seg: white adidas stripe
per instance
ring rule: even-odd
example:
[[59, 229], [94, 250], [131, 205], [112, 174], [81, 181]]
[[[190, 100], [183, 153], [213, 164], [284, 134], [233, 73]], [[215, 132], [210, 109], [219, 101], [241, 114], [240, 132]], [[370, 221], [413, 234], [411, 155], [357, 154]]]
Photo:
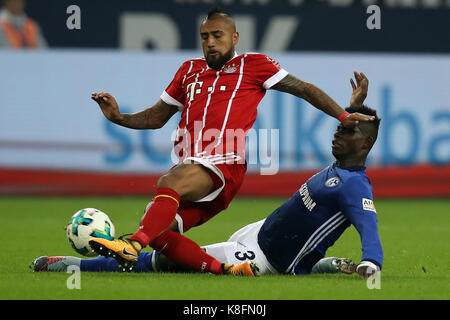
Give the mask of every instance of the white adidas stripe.
[[343, 223], [346, 221], [346, 218], [343, 216], [336, 221], [335, 220], [334, 226], [330, 227], [330, 229], [314, 242], [300, 257], [295, 265], [293, 266], [292, 271], [296, 268], [295, 267], [302, 258], [307, 255], [315, 249], [325, 237], [326, 237]]
[[[182, 85], [181, 83], [182, 88], [184, 87], [184, 83], [186, 79], [188, 73], [191, 72], [193, 65], [193, 60], [190, 61], [190, 66], [187, 72], [184, 76], [183, 78]], [[176, 133], [177, 132], [176, 136], [175, 141], [179, 141], [178, 140], [180, 136], [180, 125], [178, 124]], [[188, 122], [189, 112], [188, 107], [186, 111], [186, 124], [184, 132], [186, 135], [186, 127]], [[190, 101], [189, 104], [190, 106]], [[197, 75], [198, 77], [198, 74]], [[184, 109], [184, 106], [183, 107]]]
[[184, 83], [186, 79], [188, 73], [190, 73], [192, 69], [193, 65], [193, 60], [190, 61], [190, 66], [187, 72], [184, 76], [182, 82], [182, 87], [184, 87]]
[[227, 110], [225, 116], [220, 135], [218, 139], [218, 141], [214, 147], [214, 148], [220, 144], [222, 142], [223, 136], [226, 126], [231, 108], [232, 103], [235, 96], [240, 86], [243, 77], [244, 59], [247, 55], [246, 54], [241, 58], [240, 73], [237, 82], [230, 99], [228, 102]]
[[334, 215], [324, 223], [318, 228], [316, 230], [310, 237], [299, 252], [292, 262], [286, 270], [286, 273], [288, 273], [295, 268], [298, 263], [305, 255], [311, 251], [330, 233], [345, 221], [344, 215], [340, 211]]
[[[187, 127], [187, 126], [189, 122], [189, 110], [191, 105], [191, 101], [192, 101], [189, 97], [189, 100], [186, 112], [186, 116], [185, 131]], [[197, 72], [194, 83], [197, 83], [198, 79], [200, 74], [204, 72], [205, 69], [202, 69], [198, 74]]]
[[310, 243], [297, 257], [291, 265], [291, 266], [288, 272], [294, 272], [294, 270], [296, 266], [301, 260], [301, 259], [315, 249], [322, 240], [338, 227], [344, 222], [345, 222], [346, 218], [344, 216], [340, 216], [340, 217], [327, 226], [318, 236], [315, 240]]
[[220, 71], [222, 70], [220, 70], [216, 72], [216, 78], [212, 85], [212, 89], [209, 93], [207, 99], [206, 106], [205, 104], [202, 122], [202, 128], [199, 133], [199, 135], [197, 139], [194, 147], [194, 151], [197, 156], [198, 152], [198, 144], [201, 139], [202, 141], [202, 133], [206, 123], [206, 117], [208, 110], [209, 105], [211, 100], [211, 95], [214, 93], [216, 84], [220, 76]]
[[215, 164], [220, 164], [228, 162], [232, 162], [242, 160], [242, 157], [236, 153], [230, 152], [231, 153], [222, 154], [218, 154], [203, 156], [200, 158], [208, 160], [210, 163]]
[[211, 161], [214, 164], [233, 163], [237, 163], [243, 159], [241, 157], [237, 155], [232, 155], [234, 156], [222, 157], [224, 158], [215, 159]]

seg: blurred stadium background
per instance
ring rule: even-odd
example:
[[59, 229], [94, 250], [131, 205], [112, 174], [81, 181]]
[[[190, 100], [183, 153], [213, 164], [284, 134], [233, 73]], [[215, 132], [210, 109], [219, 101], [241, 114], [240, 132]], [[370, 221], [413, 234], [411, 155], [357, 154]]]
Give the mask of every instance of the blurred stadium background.
[[[372, 181], [376, 198], [417, 197], [450, 197], [450, 2], [445, 0], [388, 0], [384, 1], [322, 0], [125, 1], [117, 0], [27, 0], [25, 13], [38, 24], [45, 41], [36, 49], [0, 47], [0, 195], [148, 195], [154, 192], [157, 178], [172, 166], [170, 137], [178, 122], [177, 115], [163, 129], [156, 131], [136, 131], [118, 127], [107, 121], [90, 97], [91, 92], [109, 92], [115, 96], [123, 112], [136, 112], [155, 103], [183, 61], [189, 57], [202, 56], [198, 34], [199, 22], [215, 2], [234, 17], [241, 36], [237, 50], [263, 52], [276, 59], [289, 72], [322, 88], [344, 107], [352, 94], [349, 80], [354, 70], [365, 72], [370, 81], [369, 95], [365, 103], [377, 109], [382, 120], [380, 137], [368, 162], [368, 174]], [[259, 129], [279, 129], [278, 160], [274, 151], [270, 162], [260, 154], [260, 162], [249, 164], [249, 172], [239, 196], [289, 196], [314, 172], [333, 161], [330, 150], [331, 137], [337, 122], [299, 100], [288, 95], [269, 91], [259, 108], [259, 116], [254, 128], [258, 138]], [[373, 12], [366, 13], [368, 6], [376, 4], [380, 10], [380, 29], [369, 29], [367, 23]], [[272, 166], [278, 168], [276, 175], [260, 175], [260, 168]], [[0, 33], [6, 28], [0, 23]]]

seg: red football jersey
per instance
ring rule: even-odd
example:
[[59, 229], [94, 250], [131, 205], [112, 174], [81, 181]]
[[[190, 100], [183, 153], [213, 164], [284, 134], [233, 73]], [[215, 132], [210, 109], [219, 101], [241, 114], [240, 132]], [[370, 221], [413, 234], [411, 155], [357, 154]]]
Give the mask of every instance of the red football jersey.
[[191, 59], [182, 64], [171, 83], [161, 95], [161, 99], [166, 103], [177, 106], [182, 113], [175, 142], [175, 152], [181, 161], [187, 157], [197, 157], [206, 158], [215, 163], [229, 163], [245, 161], [245, 138], [247, 133], [251, 128], [257, 116], [257, 107], [267, 90], [282, 79], [288, 74], [277, 62], [263, 54], [255, 53], [247, 53], [236, 55], [219, 70], [214, 70], [208, 67], [205, 58]]

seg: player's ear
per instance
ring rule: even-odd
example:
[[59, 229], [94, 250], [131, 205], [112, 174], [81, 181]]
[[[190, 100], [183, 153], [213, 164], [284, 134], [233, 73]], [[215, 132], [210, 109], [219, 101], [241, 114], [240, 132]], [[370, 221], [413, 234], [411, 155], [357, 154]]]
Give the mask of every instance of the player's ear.
[[238, 32], [234, 32], [233, 35], [233, 45], [237, 45], [237, 44], [239, 40], [239, 34]]
[[365, 140], [362, 147], [363, 149], [367, 149], [370, 150], [375, 142], [375, 138], [371, 136], [367, 136], [366, 135]]

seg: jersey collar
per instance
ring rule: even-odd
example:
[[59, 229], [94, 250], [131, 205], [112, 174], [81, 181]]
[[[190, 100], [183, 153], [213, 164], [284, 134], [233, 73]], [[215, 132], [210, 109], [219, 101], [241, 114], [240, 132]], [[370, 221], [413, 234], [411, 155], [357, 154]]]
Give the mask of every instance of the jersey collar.
[[333, 163], [333, 166], [338, 168], [341, 169], [349, 171], [364, 171], [366, 170], [366, 166], [355, 166], [343, 167], [339, 167], [335, 164], [337, 163]]

